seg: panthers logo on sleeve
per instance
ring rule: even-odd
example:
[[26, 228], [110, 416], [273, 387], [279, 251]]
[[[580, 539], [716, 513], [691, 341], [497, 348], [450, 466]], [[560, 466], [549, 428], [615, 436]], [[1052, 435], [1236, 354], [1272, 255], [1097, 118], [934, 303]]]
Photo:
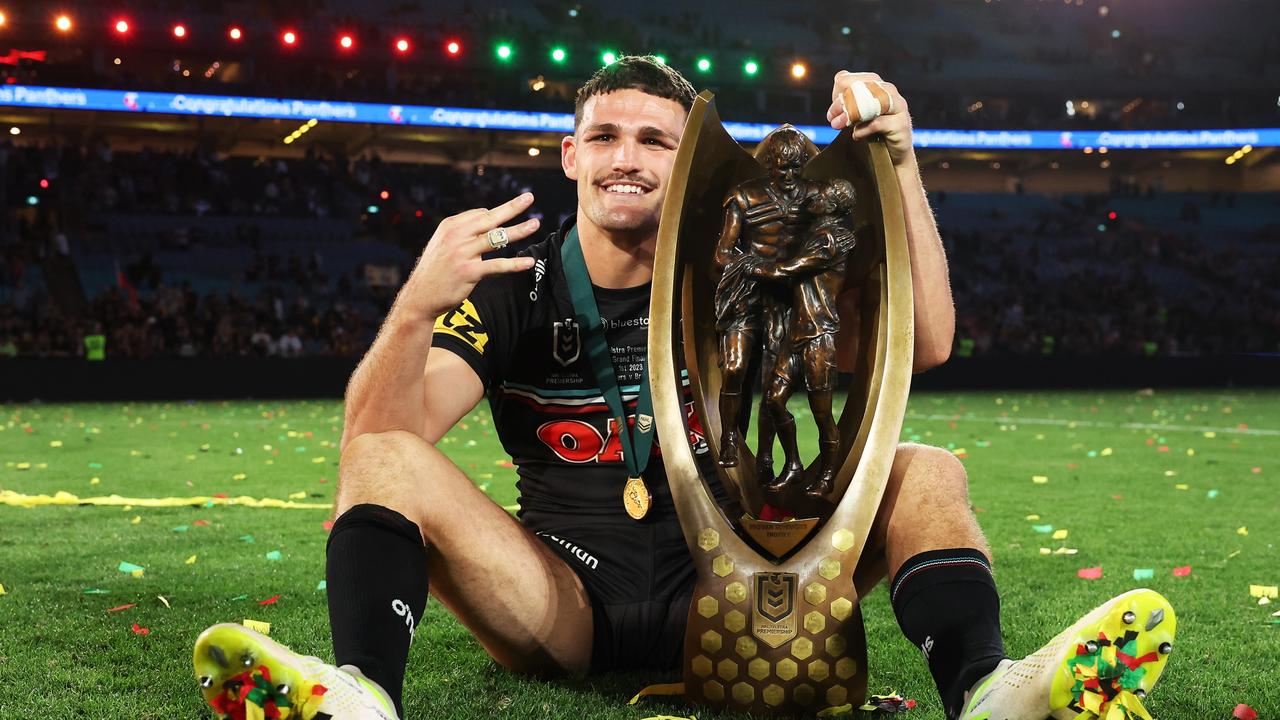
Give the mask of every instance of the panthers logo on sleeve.
[[482, 356], [489, 339], [488, 335], [479, 314], [471, 300], [467, 299], [458, 307], [445, 313], [435, 320], [434, 332], [451, 335], [463, 341]]

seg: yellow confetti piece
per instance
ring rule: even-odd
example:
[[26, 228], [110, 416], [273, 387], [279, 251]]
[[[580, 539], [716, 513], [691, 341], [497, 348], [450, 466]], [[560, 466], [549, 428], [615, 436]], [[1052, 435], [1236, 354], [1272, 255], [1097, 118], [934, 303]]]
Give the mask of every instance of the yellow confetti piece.
[[1246, 526], [1241, 526], [1236, 531], [1238, 535], [1244, 536], [1248, 536], [1248, 530]]
[[197, 555], [192, 555], [185, 560], [185, 564], [192, 565], [196, 563], [197, 559]]
[[1189, 489], [1189, 485], [1185, 483], [1179, 483], [1175, 484], [1175, 488], [1179, 490], [1184, 490], [1184, 491]]
[[1163, 474], [1167, 477], [1173, 477], [1177, 475], [1177, 472], [1173, 470], [1165, 470]]
[[1251, 597], [1260, 598], [1268, 598], [1275, 599], [1280, 596], [1280, 587], [1274, 586], [1255, 585], [1250, 584], [1250, 593]]
[[59, 448], [63, 446], [63, 441], [59, 440], [54, 440], [49, 442], [50, 448]]
[[1037, 514], [1030, 514], [1032, 515], [1027, 515], [1025, 519], [1029, 521], [1039, 521], [1041, 518], [1041, 516]]
[[160, 595], [156, 597], [160, 600], [160, 601], [167, 609], [171, 609], [171, 605], [165, 596]]
[[43, 462], [39, 463], [35, 466], [37, 470], [41, 470], [46, 469], [48, 468], [48, 464]]
[[1195, 449], [1189, 448], [1185, 451], [1188, 456], [1194, 456], [1196, 453]]
[[1212, 431], [1206, 431], [1202, 434], [1205, 438], [1210, 439], [1216, 438], [1216, 432]]
[[1038, 484], [1045, 484], [1049, 482], [1049, 478], [1046, 476], [1033, 476], [1032, 479], [1033, 483]]
[[21, 470], [29, 470], [32, 464], [28, 462], [20, 462], [16, 464], [16, 469]]
[[1052, 549], [1045, 547], [1041, 547], [1039, 550], [1039, 554], [1048, 556], [1052, 554]]
[[297, 491], [299, 492], [290, 493], [288, 497], [293, 500], [300, 499], [306, 499], [307, 495], [306, 491]]
[[100, 484], [101, 481], [99, 477], [94, 477], [89, 480], [90, 485], [96, 485]]
[[312, 462], [315, 464], [321, 464], [327, 461], [324, 456], [320, 456], [312, 458]]
[[1059, 547], [1054, 552], [1055, 555], [1074, 555], [1078, 553], [1078, 549], [1075, 548]]
[[1108, 447], [1103, 449], [1099, 454], [1104, 457], [1113, 455], [1113, 449]]
[[269, 622], [251, 620], [253, 619], [244, 619], [242, 623], [244, 626], [249, 628], [264, 635], [270, 635], [271, 625]]
[[53, 495], [27, 495], [8, 490], [0, 490], [0, 504], [19, 507], [31, 507], [59, 505], [123, 506], [124, 512], [132, 509], [135, 504], [144, 507], [177, 507], [201, 505], [233, 505], [260, 508], [303, 509], [315, 509], [332, 510], [332, 503], [305, 503], [273, 498], [256, 498], [248, 496], [240, 496], [232, 498], [203, 496], [183, 497], [136, 498], [122, 497], [118, 495], [83, 497], [64, 491], [59, 491]]
[[135, 578], [141, 578], [144, 576], [145, 570], [140, 568], [140, 569], [131, 570], [130, 575]]
[[142, 520], [141, 516], [135, 516], [130, 520], [131, 524], [139, 524], [143, 521]]
[[7, 593], [3, 585], [4, 584], [0, 584], [0, 596], [6, 595]]
[[247, 475], [244, 473], [237, 473], [233, 475], [232, 479], [238, 481], [246, 479]]
[[130, 451], [130, 455], [134, 457], [138, 457], [142, 456], [143, 453], [139, 450], [135, 449], [131, 449]]
[[1060, 540], [1068, 538], [1069, 531], [1065, 529], [1060, 529], [1054, 531], [1051, 537], [1055, 540]]

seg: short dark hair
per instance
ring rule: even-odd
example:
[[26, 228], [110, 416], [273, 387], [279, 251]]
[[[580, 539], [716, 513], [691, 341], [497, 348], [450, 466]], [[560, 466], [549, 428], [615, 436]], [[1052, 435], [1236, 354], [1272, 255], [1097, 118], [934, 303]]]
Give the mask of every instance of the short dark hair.
[[696, 94], [692, 85], [677, 71], [651, 55], [625, 55], [615, 62], [597, 70], [587, 82], [579, 88], [576, 98], [574, 126], [576, 130], [582, 119], [584, 105], [590, 97], [625, 89], [636, 89], [650, 95], [678, 102], [687, 112], [691, 110]]

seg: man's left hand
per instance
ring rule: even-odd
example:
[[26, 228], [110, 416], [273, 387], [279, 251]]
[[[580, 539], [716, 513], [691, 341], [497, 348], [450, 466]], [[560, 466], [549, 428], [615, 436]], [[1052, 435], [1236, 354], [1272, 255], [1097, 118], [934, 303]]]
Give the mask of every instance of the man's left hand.
[[841, 101], [842, 94], [856, 82], [879, 83], [891, 98], [891, 107], [887, 112], [869, 122], [855, 125], [852, 138], [859, 140], [874, 134], [882, 134], [895, 167], [916, 160], [912, 144], [912, 125], [906, 101], [893, 84], [882, 80], [878, 74], [866, 72], [856, 73], [842, 70], [836, 74], [832, 94], [832, 102], [827, 112], [827, 118], [834, 129], [841, 130], [850, 124], [850, 118]]

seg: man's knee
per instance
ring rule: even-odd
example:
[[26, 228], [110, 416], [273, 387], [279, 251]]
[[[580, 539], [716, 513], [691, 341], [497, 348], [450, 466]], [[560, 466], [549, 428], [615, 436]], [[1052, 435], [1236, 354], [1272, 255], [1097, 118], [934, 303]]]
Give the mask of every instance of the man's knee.
[[899, 447], [894, 464], [891, 481], [900, 485], [900, 493], [909, 497], [927, 494], [933, 503], [950, 502], [968, 504], [968, 483], [967, 474], [961, 461], [951, 452], [942, 448], [914, 443], [904, 443]]
[[364, 503], [378, 504], [395, 510], [420, 525], [421, 485], [415, 478], [423, 471], [423, 453], [434, 449], [421, 437], [406, 431], [394, 430], [385, 432], [361, 434], [349, 441], [340, 458], [339, 479], [335, 502], [335, 515], [340, 515], [353, 506]]

